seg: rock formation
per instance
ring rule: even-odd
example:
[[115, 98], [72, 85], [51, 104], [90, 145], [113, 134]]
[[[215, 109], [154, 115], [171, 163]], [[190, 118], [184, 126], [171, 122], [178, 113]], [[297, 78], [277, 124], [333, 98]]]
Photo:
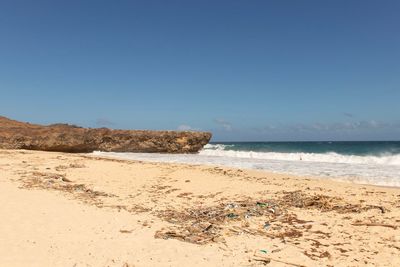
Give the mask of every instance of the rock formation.
[[87, 128], [83, 128], [66, 124], [55, 124], [47, 126], [38, 125], [11, 120], [0, 116], [0, 149], [21, 149], [51, 151], [79, 153], [90, 152], [94, 151], [125, 152], [192, 153], [198, 152], [202, 147], [208, 143], [211, 137], [211, 133], [207, 132], [175, 131], [124, 130], [113, 130], [105, 128], [99, 128], [95, 129]]

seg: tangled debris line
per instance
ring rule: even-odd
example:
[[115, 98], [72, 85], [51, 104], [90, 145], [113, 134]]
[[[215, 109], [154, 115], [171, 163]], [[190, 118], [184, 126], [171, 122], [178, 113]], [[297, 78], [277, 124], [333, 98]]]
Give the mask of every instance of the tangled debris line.
[[33, 172], [30, 176], [20, 180], [22, 181], [24, 188], [37, 188], [48, 189], [66, 192], [73, 194], [77, 198], [81, 200], [86, 203], [93, 204], [98, 206], [102, 204], [100, 197], [115, 197], [115, 195], [99, 191], [94, 190], [89, 188], [83, 184], [74, 184], [71, 180], [67, 179], [65, 175], [53, 173]]
[[[213, 242], [225, 242], [224, 236], [243, 234], [245, 233], [255, 235], [269, 235], [282, 238], [287, 237], [299, 237], [303, 234], [292, 226], [296, 223], [306, 223], [298, 219], [294, 214], [289, 214], [286, 210], [282, 210], [276, 202], [271, 200], [265, 201], [256, 201], [249, 199], [227, 203], [222, 203], [209, 207], [201, 207], [194, 209], [188, 209], [180, 211], [170, 209], [159, 212], [155, 215], [173, 225], [167, 229], [163, 229], [156, 232], [155, 237], [165, 239], [172, 238], [191, 243], [200, 244], [205, 244]], [[269, 228], [273, 229], [274, 234], [269, 233]], [[270, 226], [273, 222], [276, 226]], [[286, 226], [281, 224], [286, 222]], [[277, 222], [281, 223], [278, 227]]]
[[332, 197], [324, 195], [319, 194], [313, 195], [308, 195], [298, 190], [298, 191], [287, 192], [283, 192], [283, 196], [279, 202], [282, 206], [289, 207], [304, 208], [313, 209], [317, 209], [324, 212], [334, 211], [340, 213], [358, 213], [372, 209], [379, 209], [383, 213], [387, 212], [385, 208], [380, 206], [368, 205], [363, 206], [359, 204], [354, 204], [346, 203], [342, 198], [336, 197]]
[[340, 213], [357, 213], [374, 208], [381, 208], [376, 206], [362, 206], [359, 204], [353, 204], [347, 203], [341, 198], [333, 197], [322, 195], [308, 195], [298, 191], [284, 192], [282, 196], [276, 200], [262, 200], [258, 201], [251, 199], [242, 200], [231, 202], [221, 202], [213, 206], [201, 206], [194, 208], [181, 210], [171, 209], [156, 212], [155, 215], [165, 221], [171, 223], [171, 226], [160, 230], [155, 233], [156, 238], [168, 239], [171, 238], [186, 242], [198, 244], [205, 244], [213, 242], [224, 242], [226, 236], [244, 234], [267, 236], [271, 238], [279, 238], [283, 239], [287, 238], [294, 239], [302, 237], [304, 232], [312, 228], [312, 221], [307, 221], [297, 218], [297, 215], [288, 211], [289, 209], [294, 207], [298, 208], [317, 209], [324, 212], [332, 211]]
[[57, 171], [61, 171], [71, 168], [83, 168], [87, 167], [83, 164], [77, 163], [72, 163], [68, 165], [60, 165], [55, 167], [56, 172]]

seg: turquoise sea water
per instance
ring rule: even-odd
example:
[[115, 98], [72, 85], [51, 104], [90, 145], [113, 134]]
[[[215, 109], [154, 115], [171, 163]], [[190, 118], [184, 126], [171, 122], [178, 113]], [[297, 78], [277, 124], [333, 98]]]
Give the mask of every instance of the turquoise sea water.
[[219, 144], [225, 146], [225, 150], [242, 151], [267, 152], [292, 153], [335, 153], [343, 155], [370, 156], [377, 155], [375, 156], [384, 155], [393, 155], [400, 154], [400, 142], [398, 141], [350, 142], [335, 142], [328, 141], [324, 142], [228, 142], [210, 143], [215, 145]]

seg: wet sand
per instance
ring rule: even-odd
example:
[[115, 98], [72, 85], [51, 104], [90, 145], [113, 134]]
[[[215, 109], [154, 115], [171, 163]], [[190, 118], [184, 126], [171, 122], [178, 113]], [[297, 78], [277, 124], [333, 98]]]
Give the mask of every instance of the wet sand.
[[0, 266], [265, 266], [400, 266], [400, 189], [338, 182], [330, 180], [220, 167], [116, 160], [85, 155], [27, 151], [0, 150], [0, 215]]

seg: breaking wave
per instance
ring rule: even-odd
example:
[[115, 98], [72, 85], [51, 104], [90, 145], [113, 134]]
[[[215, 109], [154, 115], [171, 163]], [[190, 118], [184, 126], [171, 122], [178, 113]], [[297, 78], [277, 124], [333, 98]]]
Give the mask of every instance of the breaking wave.
[[321, 144], [329, 148], [320, 149], [320, 145], [314, 143], [310, 144], [272, 144], [262, 143], [256, 144], [233, 143], [229, 144], [208, 144], [197, 154], [169, 154], [147, 153], [126, 153], [94, 152], [95, 155], [135, 160], [158, 162], [166, 162], [211, 165], [225, 166], [238, 168], [262, 170], [270, 172], [284, 173], [305, 176], [323, 177], [356, 183], [400, 187], [400, 156], [398, 144], [390, 144], [385, 147], [380, 144], [357, 144], [356, 150], [353, 144]]
[[263, 152], [250, 151], [230, 150], [233, 145], [215, 144], [208, 144], [200, 151], [199, 155], [210, 156], [227, 157], [236, 158], [255, 159], [276, 160], [295, 161], [316, 162], [335, 163], [358, 164], [369, 164], [392, 165], [400, 166], [400, 154], [391, 155], [393, 154], [369, 155], [362, 156], [356, 155], [344, 155], [333, 152], [325, 153], [299, 153]]

